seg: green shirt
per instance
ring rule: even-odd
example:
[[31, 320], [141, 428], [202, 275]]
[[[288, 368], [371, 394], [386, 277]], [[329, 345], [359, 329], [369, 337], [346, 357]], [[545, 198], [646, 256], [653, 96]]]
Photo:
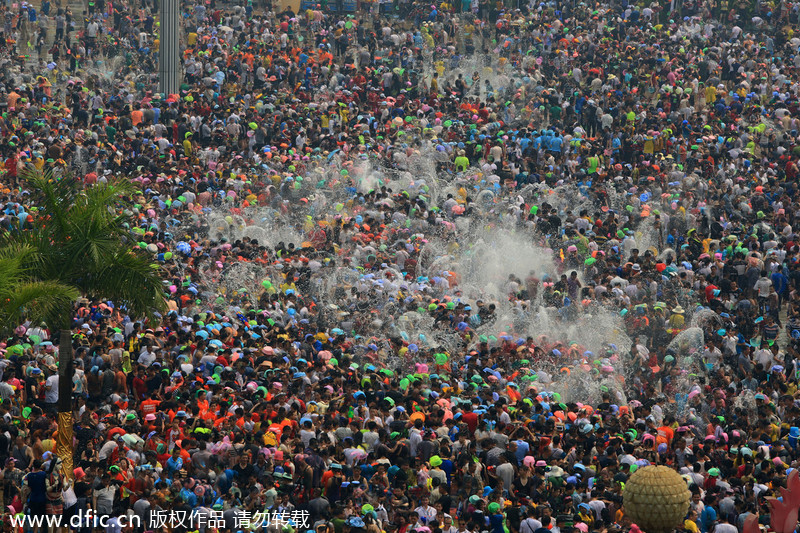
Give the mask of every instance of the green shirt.
[[595, 156], [592, 156], [588, 158], [588, 174], [592, 174], [596, 173], [599, 166], [599, 158]]
[[342, 533], [343, 531], [343, 527], [345, 522], [343, 519], [339, 518], [334, 518], [331, 520], [331, 524], [333, 525], [335, 533]]

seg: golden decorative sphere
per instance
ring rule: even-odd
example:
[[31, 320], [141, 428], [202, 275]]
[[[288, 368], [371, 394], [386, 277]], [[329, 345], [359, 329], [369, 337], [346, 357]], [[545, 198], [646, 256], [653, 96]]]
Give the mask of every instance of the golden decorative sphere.
[[675, 470], [665, 466], [648, 466], [639, 469], [631, 476], [625, 485], [623, 496], [624, 512], [646, 533], [668, 533], [683, 522], [689, 506], [691, 495], [686, 482]]

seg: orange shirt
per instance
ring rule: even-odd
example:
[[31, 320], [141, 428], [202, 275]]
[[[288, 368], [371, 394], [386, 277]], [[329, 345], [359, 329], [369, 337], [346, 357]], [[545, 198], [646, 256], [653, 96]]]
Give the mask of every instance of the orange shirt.
[[8, 107], [11, 108], [15, 108], [17, 102], [21, 97], [22, 96], [15, 92], [17, 91], [12, 91], [12, 92], [8, 94], [7, 99]]
[[282, 433], [287, 433], [294, 436], [296, 427], [299, 428], [299, 425], [295, 421], [288, 419], [284, 419], [281, 423], [282, 429]]
[[159, 405], [160, 405], [160, 401], [151, 399], [142, 402], [142, 412], [144, 415], [151, 414], [155, 414]]
[[284, 429], [284, 425], [278, 423], [272, 422], [268, 428], [268, 431], [273, 433], [275, 435], [277, 442], [280, 442], [281, 436]]
[[323, 474], [321, 478], [321, 485], [323, 488], [323, 493], [324, 493], [326, 485], [329, 479], [334, 475], [332, 470], [328, 468]]
[[197, 399], [197, 403], [198, 407], [201, 413], [204, 413], [208, 411], [209, 407], [209, 402], [206, 400]]
[[657, 436], [656, 440], [657, 444], [665, 443], [669, 445], [674, 437], [674, 432], [670, 427], [666, 426], [662, 426], [657, 429]]
[[132, 123], [134, 126], [138, 126], [143, 120], [143, 112], [140, 110], [135, 110], [131, 112], [131, 119]]

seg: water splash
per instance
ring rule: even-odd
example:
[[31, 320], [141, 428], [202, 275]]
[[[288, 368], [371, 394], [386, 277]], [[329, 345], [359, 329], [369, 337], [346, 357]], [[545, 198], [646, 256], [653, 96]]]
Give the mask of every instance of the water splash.
[[712, 329], [716, 329], [723, 324], [722, 318], [714, 311], [708, 308], [702, 308], [693, 313], [690, 323], [691, 327], [699, 327], [707, 330]]
[[681, 332], [671, 341], [667, 347], [667, 353], [675, 354], [675, 358], [681, 368], [693, 371], [703, 368], [704, 369], [701, 358], [705, 344], [705, 337], [702, 328], [698, 327], [690, 327]]

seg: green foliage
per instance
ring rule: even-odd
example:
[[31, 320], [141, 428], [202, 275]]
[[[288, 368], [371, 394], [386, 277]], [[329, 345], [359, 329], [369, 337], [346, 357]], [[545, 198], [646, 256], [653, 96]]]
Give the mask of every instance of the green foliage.
[[24, 265], [31, 263], [36, 250], [31, 247], [10, 244], [0, 249], [0, 310], [0, 331], [10, 331], [26, 318], [35, 321], [45, 320], [56, 315], [79, 296], [79, 290], [62, 283], [49, 280], [39, 281], [35, 279], [31, 268]]
[[[124, 211], [132, 204], [130, 199], [136, 188], [124, 178], [113, 178], [107, 183], [85, 188], [77, 181], [69, 177], [58, 179], [48, 171], [40, 172], [31, 167], [23, 174], [33, 205], [39, 207], [33, 230], [10, 231], [0, 238], [0, 246], [28, 250], [19, 259], [18, 266], [30, 282], [53, 283], [53, 287], [70, 288], [80, 296], [110, 300], [134, 317], [151, 317], [165, 308], [160, 272], [151, 267], [152, 259], [146, 252], [136, 249], [128, 229], [133, 221]], [[62, 299], [46, 305], [45, 319], [50, 326], [69, 327], [70, 304], [65, 305]]]

